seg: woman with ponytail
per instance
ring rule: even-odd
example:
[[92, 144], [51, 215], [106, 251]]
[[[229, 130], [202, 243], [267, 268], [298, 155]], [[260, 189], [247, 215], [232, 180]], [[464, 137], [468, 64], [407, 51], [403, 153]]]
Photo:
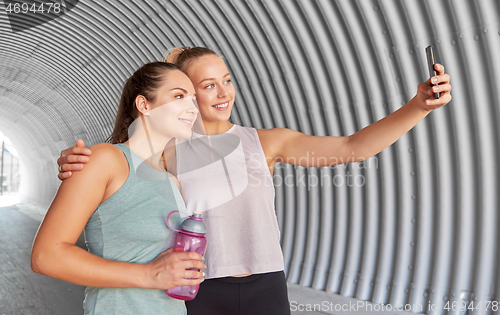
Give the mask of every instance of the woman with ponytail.
[[[36, 235], [32, 249], [31, 266], [35, 272], [87, 287], [85, 291], [84, 314], [187, 314], [184, 302], [169, 297], [164, 290], [179, 286], [189, 286], [199, 284], [202, 277], [203, 264], [198, 253], [173, 252], [169, 247], [173, 245], [173, 234], [164, 221], [171, 210], [185, 209], [175, 178], [166, 172], [160, 159], [167, 142], [174, 138], [190, 138], [192, 133], [192, 126], [198, 112], [193, 99], [194, 89], [188, 77], [175, 65], [162, 62], [154, 62], [142, 66], [126, 81], [121, 97], [111, 144], [101, 143], [92, 147], [92, 158], [83, 170], [62, 183]], [[84, 229], [88, 252], [74, 245]], [[180, 223], [179, 217], [170, 224]]]
[[[272, 184], [272, 175], [275, 164], [280, 162], [309, 167], [332, 166], [346, 161], [358, 162], [373, 156], [396, 141], [433, 110], [443, 106], [451, 100], [449, 78], [442, 65], [435, 64], [437, 75], [419, 85], [415, 96], [397, 111], [349, 136], [310, 136], [285, 128], [278, 128], [266, 130], [233, 125], [229, 120], [235, 97], [235, 90], [231, 82], [231, 76], [222, 57], [206, 47], [183, 48], [172, 49], [165, 57], [166, 61], [174, 63], [186, 73], [193, 83], [199, 109], [207, 136], [195, 135], [198, 141], [178, 142], [175, 149], [176, 159], [167, 165], [170, 171], [176, 172], [187, 208], [191, 210], [202, 210], [207, 227], [208, 246], [205, 257], [207, 279], [201, 285], [196, 299], [187, 303], [188, 314], [266, 314], [273, 315], [290, 314], [285, 278], [283, 258], [279, 242], [279, 232], [274, 206], [274, 188]], [[83, 143], [79, 142], [76, 147], [62, 151], [58, 163], [62, 168], [58, 178], [63, 179], [70, 177], [73, 171], [80, 170], [85, 162], [78, 161], [84, 153]], [[193, 169], [200, 162], [185, 160], [191, 156], [207, 156], [218, 163], [223, 160], [223, 172], [207, 174], [207, 168]], [[240, 149], [244, 157], [240, 164], [223, 152], [237, 152], [228, 150], [227, 145]], [[219, 204], [211, 200], [227, 200], [219, 196], [221, 191], [230, 191], [233, 197], [229, 200]], [[245, 168], [249, 176], [233, 176], [227, 172]], [[239, 189], [236, 178], [246, 180], [244, 189]], [[437, 92], [442, 94], [438, 100], [432, 96]], [[352, 156], [361, 158], [352, 161]]]

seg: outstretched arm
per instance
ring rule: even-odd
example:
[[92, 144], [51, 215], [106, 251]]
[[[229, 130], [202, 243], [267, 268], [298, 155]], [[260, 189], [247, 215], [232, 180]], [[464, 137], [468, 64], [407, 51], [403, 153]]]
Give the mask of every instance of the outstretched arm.
[[[444, 67], [439, 64], [435, 64], [437, 75], [418, 86], [417, 95], [401, 108], [382, 119], [366, 127], [350, 136], [340, 137], [326, 137], [310, 136], [294, 131], [282, 128], [267, 130], [259, 130], [259, 136], [271, 170], [276, 162], [283, 162], [296, 165], [321, 167], [342, 164], [348, 162], [358, 162], [373, 156], [392, 144], [412, 128], [421, 120], [429, 114], [432, 110], [443, 106], [451, 100], [451, 88], [449, 75], [444, 73]], [[434, 92], [440, 92], [442, 96], [438, 99], [434, 98]], [[432, 87], [431, 82], [439, 85]]]
[[[109, 260], [92, 254], [76, 246], [74, 246], [86, 223], [99, 204], [110, 195], [109, 187], [122, 186], [113, 177], [120, 172], [120, 159], [124, 158], [122, 153], [111, 149], [109, 144], [101, 144], [92, 147], [93, 157], [82, 171], [76, 172], [69, 178], [62, 183], [38, 231], [33, 244], [31, 259], [32, 268], [35, 272], [84, 286], [111, 287], [119, 288], [128, 287], [134, 287], [156, 289], [166, 289], [181, 285], [194, 285], [199, 283], [202, 276], [200, 272], [193, 270], [185, 270], [191, 268], [204, 269], [201, 259], [201, 255], [194, 253], [174, 253], [170, 250], [161, 254], [154, 260], [147, 264], [139, 264]], [[117, 163], [108, 163], [113, 160]], [[127, 162], [122, 160], [122, 165]], [[184, 278], [193, 278], [189, 280]]]

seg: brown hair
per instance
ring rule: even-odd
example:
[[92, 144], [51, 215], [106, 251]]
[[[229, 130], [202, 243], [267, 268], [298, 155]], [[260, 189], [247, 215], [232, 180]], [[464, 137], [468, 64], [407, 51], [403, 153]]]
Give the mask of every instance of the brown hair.
[[177, 70], [182, 71], [175, 64], [164, 62], [152, 62], [144, 65], [140, 68], [125, 82], [118, 107], [114, 130], [109, 140], [114, 144], [122, 143], [128, 140], [128, 129], [132, 123], [139, 115], [135, 102], [137, 96], [142, 95], [150, 102], [154, 102], [157, 96], [156, 90], [160, 87], [165, 78], [166, 73], [171, 70]]
[[186, 72], [190, 64], [193, 60], [203, 56], [210, 55], [214, 55], [223, 58], [212, 50], [208, 48], [204, 47], [182, 47], [180, 48], [174, 48], [168, 51], [163, 58], [164, 62], [172, 63], [176, 65], [181, 69]]

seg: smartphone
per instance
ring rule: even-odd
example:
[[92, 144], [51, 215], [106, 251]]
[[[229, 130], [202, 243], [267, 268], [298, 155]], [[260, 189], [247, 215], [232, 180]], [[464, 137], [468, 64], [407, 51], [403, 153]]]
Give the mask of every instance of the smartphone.
[[[427, 57], [427, 61], [429, 72], [430, 77], [437, 75], [437, 74], [434, 68], [435, 61], [434, 60], [434, 56], [433, 47], [430, 45], [425, 48]], [[434, 93], [435, 98], [438, 99], [439, 99], [440, 95], [439, 91], [438, 93]], [[438, 84], [432, 84], [432, 86], [436, 86]]]

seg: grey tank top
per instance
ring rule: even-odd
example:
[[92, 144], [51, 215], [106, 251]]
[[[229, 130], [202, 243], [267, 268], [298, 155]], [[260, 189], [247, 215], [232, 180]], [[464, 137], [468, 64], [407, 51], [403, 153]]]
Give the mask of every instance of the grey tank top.
[[[167, 173], [156, 171], [144, 162], [124, 144], [115, 145], [122, 150], [129, 164], [129, 174], [127, 180], [118, 191], [98, 206], [90, 218], [84, 230], [85, 241], [89, 252], [106, 259], [144, 264], [151, 261], [173, 245], [174, 232], [167, 227], [165, 219], [172, 210], [186, 210], [180, 194], [175, 184]], [[87, 287], [85, 291], [84, 314], [132, 314], [136, 315], [141, 314], [147, 315], [154, 314], [186, 314], [184, 302], [168, 296], [164, 290], [155, 290], [135, 288], [127, 288], [123, 289], [109, 288]], [[177, 229], [183, 218], [179, 215], [173, 215], [169, 222]]]
[[189, 212], [197, 211], [202, 212], [202, 216], [207, 227], [207, 249], [205, 254], [206, 278], [214, 278], [244, 274], [255, 274], [284, 270], [283, 256], [280, 245], [280, 236], [275, 209], [275, 194], [273, 182], [256, 129], [234, 125], [230, 130], [221, 134], [207, 136], [194, 134], [192, 139], [176, 141], [177, 177], [181, 186], [181, 192]]

